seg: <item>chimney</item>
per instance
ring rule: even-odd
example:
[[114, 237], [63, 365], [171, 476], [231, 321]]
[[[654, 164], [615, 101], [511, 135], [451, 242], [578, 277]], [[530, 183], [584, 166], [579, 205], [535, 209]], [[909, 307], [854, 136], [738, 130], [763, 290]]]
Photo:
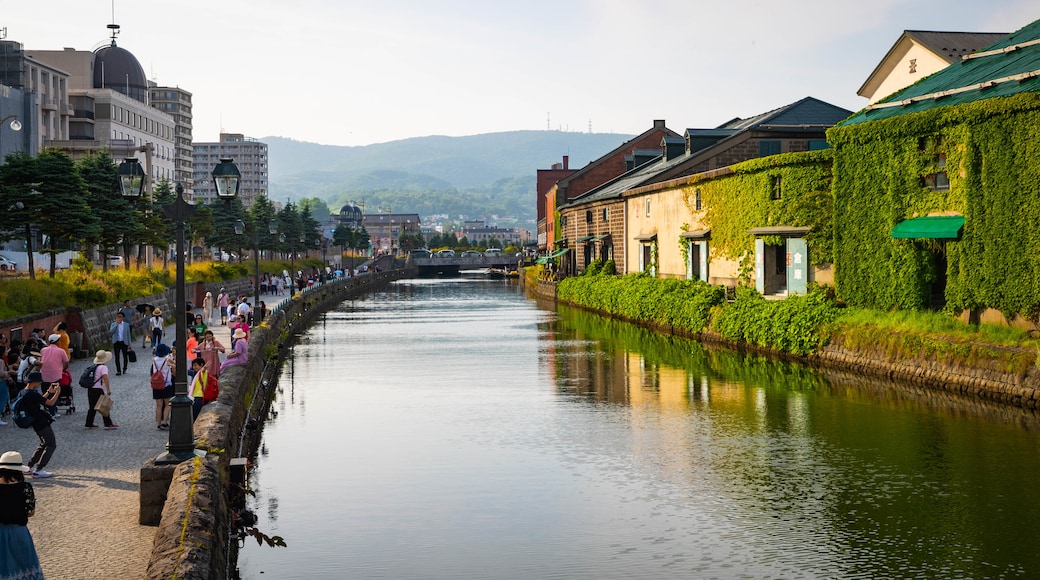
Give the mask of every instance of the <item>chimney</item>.
[[665, 129], [665, 120], [654, 120], [653, 124], [653, 128], [656, 129]]
[[568, 171], [569, 167], [569, 156], [565, 154], [562, 158], [563, 162], [563, 169]]

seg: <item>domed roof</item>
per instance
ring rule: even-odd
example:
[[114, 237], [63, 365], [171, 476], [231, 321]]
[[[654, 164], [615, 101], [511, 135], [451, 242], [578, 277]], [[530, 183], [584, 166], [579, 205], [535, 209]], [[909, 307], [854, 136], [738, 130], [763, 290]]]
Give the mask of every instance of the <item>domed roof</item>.
[[352, 203], [348, 203], [342, 207], [339, 213], [340, 221], [344, 223], [350, 222], [354, 223], [354, 227], [358, 227], [363, 220], [363, 212], [361, 208]]
[[134, 55], [128, 51], [117, 46], [113, 40], [110, 46], [103, 47], [95, 51], [93, 78], [93, 88], [107, 88], [115, 90], [141, 102], [147, 102], [147, 81], [142, 67]]

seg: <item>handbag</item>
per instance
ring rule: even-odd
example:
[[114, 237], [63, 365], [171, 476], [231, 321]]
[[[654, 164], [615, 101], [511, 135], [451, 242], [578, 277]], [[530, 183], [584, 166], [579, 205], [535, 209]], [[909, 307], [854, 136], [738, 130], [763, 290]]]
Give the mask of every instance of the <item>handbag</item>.
[[155, 369], [150, 378], [150, 385], [153, 390], [164, 390], [166, 387], [166, 378], [161, 369], [166, 366], [166, 361], [164, 361], [161, 367], [156, 368], [153, 362], [153, 369]]
[[136, 363], [137, 361], [137, 356], [135, 351], [131, 348], [127, 350], [127, 360], [132, 363]]
[[111, 409], [113, 405], [113, 401], [110, 396], [106, 394], [102, 394], [95, 405], [94, 410], [100, 413], [104, 417], [109, 417]]
[[59, 382], [60, 387], [70, 386], [72, 383], [72, 377], [71, 373], [67, 370], [63, 370], [60, 377]]

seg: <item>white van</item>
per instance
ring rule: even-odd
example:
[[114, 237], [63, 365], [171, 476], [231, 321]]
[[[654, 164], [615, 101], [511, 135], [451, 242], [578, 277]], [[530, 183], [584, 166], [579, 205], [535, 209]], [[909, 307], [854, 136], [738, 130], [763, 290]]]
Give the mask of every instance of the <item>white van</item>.
[[488, 248], [484, 253], [485, 256], [492, 257], [497, 257], [502, 255], [502, 250], [499, 248]]

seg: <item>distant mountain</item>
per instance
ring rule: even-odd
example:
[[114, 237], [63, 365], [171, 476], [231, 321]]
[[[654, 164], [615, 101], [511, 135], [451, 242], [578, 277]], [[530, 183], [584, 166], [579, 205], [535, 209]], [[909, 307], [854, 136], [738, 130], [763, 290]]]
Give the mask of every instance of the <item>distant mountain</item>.
[[553, 131], [515, 131], [459, 137], [429, 136], [355, 147], [322, 145], [278, 137], [261, 138], [269, 147], [269, 190], [274, 199], [318, 197], [327, 199], [334, 213], [344, 201], [366, 199], [379, 204], [391, 204], [394, 211], [419, 213], [421, 217], [437, 214], [489, 219], [499, 211], [512, 216], [526, 228], [534, 222], [534, 187], [536, 170], [547, 168], [569, 155], [570, 168], [580, 168], [633, 137], [625, 134], [596, 134]]

